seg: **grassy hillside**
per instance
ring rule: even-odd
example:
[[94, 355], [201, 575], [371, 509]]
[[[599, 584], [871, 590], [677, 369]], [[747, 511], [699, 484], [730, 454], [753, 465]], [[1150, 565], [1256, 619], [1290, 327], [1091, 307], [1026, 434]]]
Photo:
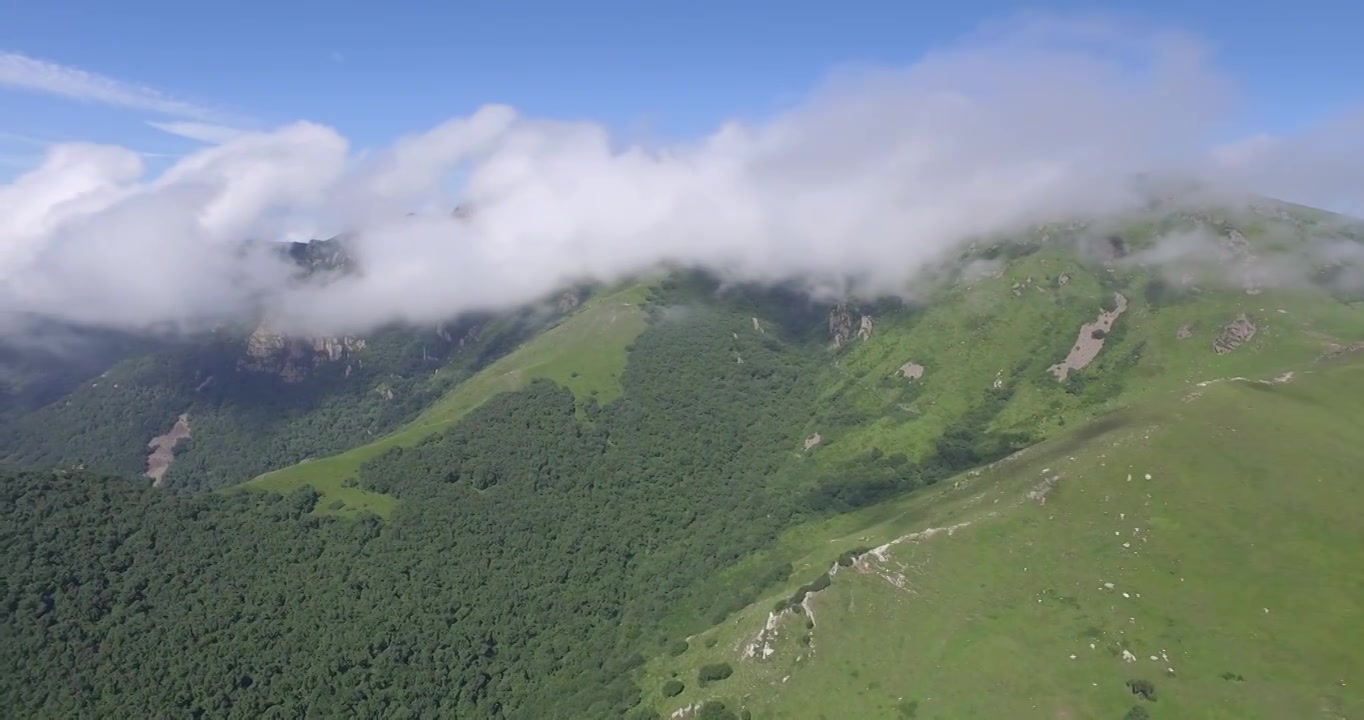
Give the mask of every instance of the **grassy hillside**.
[[[872, 337], [851, 343], [824, 380], [827, 407], [844, 401], [872, 420], [841, 424], [831, 411], [810, 426], [825, 438], [827, 460], [846, 460], [876, 447], [924, 455], [944, 429], [968, 411], [993, 386], [1015, 390], [992, 422], [992, 427], [1044, 436], [1145, 394], [1167, 391], [1212, 373], [1252, 374], [1311, 360], [1323, 352], [1323, 340], [1356, 341], [1364, 327], [1360, 308], [1311, 289], [1271, 290], [1255, 295], [1214, 283], [1180, 298], [1156, 298], [1157, 275], [1142, 267], [1106, 267], [1082, 264], [1073, 252], [1053, 246], [1016, 259], [993, 274], [960, 282], [928, 304], [877, 316]], [[1093, 362], [1060, 383], [1047, 369], [1067, 355], [1083, 324], [1093, 322], [1114, 293], [1122, 294], [1127, 304]], [[1231, 353], [1217, 354], [1212, 345], [1224, 326], [1244, 313], [1258, 326], [1254, 338]], [[923, 377], [910, 381], [897, 372], [908, 362], [920, 365]]]
[[[1190, 221], [1166, 216], [1122, 226], [1122, 254], [1092, 230], [1040, 240], [1017, 240], [965, 252], [946, 285], [926, 294], [932, 302], [877, 302], [848, 310], [847, 320], [868, 330], [850, 334], [837, 349], [830, 346], [830, 310], [793, 295], [732, 288], [718, 295], [711, 284], [680, 279], [671, 301], [682, 307], [716, 306], [753, 316], [754, 324], [739, 331], [792, 345], [824, 369], [804, 379], [820, 393], [807, 415], [792, 419], [817, 443], [810, 451], [794, 453], [780, 481], [812, 494], [819, 509], [858, 507], [942, 477], [945, 468], [989, 460], [1148, 395], [1170, 391], [1209, 374], [1251, 375], [1312, 360], [1331, 342], [1348, 343], [1364, 338], [1364, 317], [1358, 304], [1305, 281], [1270, 289], [1242, 287], [1236, 257], [1220, 245], [1232, 227], [1220, 215], [1202, 219], [1204, 252], [1214, 259], [1185, 263], [1179, 276], [1142, 259], [1164, 233], [1180, 231]], [[649, 292], [637, 287], [592, 302], [572, 318], [459, 385], [408, 424], [370, 444], [259, 476], [247, 487], [290, 491], [308, 484], [327, 495], [320, 512], [391, 511], [391, 501], [354, 486], [358, 466], [392, 447], [409, 446], [452, 424], [493, 395], [522, 387], [533, 378], [549, 378], [604, 404], [616, 395], [627, 344], [645, 327], [640, 309]], [[1287, 234], [1305, 232], [1285, 222], [1241, 218], [1238, 241], [1260, 253], [1274, 250]], [[1231, 352], [1218, 353], [1214, 346], [1229, 324], [1244, 316], [1255, 333]], [[1060, 380], [1051, 371], [1081, 341], [1102, 346]], [[1122, 302], [1102, 340], [1091, 339], [1090, 324]], [[901, 457], [918, 469], [906, 472]]]
[[[1364, 529], [1356, 515], [1364, 500], [1358, 427], [1364, 426], [1364, 359], [1353, 356], [1246, 381], [1216, 378], [1159, 397], [920, 495], [789, 532], [773, 555], [799, 556], [790, 582], [717, 627], [690, 639], [688, 650], [650, 661], [644, 686], [662, 715], [711, 699], [756, 717], [864, 718], [1121, 718], [1135, 705], [1145, 706], [1151, 718], [1352, 717], [1364, 712], [1364, 581]], [[842, 552], [863, 551], [856, 563], [835, 568], [828, 588], [808, 595], [805, 612], [769, 615], [777, 603], [833, 566]], [[727, 662], [734, 675], [704, 686], [697, 680], [700, 667]], [[1129, 679], [1153, 682], [1156, 701], [1142, 700], [1128, 690]], [[673, 698], [661, 691], [674, 678], [686, 688]]]
[[354, 480], [361, 465], [392, 448], [410, 446], [454, 423], [498, 393], [518, 390], [534, 379], [549, 379], [573, 391], [580, 400], [594, 399], [602, 404], [620, 394], [620, 377], [626, 363], [626, 347], [644, 328], [644, 315], [640, 305], [648, 289], [643, 286], [632, 286], [590, 300], [582, 309], [468, 379], [426, 408], [417, 418], [380, 439], [333, 456], [310, 460], [259, 476], [242, 486], [249, 489], [288, 492], [310, 485], [322, 495], [319, 512], [352, 515], [365, 510], [387, 516], [397, 502], [393, 497], [361, 489]]

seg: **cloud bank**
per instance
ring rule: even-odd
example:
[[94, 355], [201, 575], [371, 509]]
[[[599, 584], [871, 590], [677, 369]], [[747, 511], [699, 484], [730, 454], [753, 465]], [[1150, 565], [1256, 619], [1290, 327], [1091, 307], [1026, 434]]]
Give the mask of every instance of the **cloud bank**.
[[[1301, 137], [1275, 137], [1216, 147], [1212, 139], [1234, 108], [1234, 84], [1190, 37], [1084, 21], [1030, 20], [992, 27], [905, 68], [838, 73], [796, 107], [763, 122], [730, 122], [692, 143], [664, 146], [622, 146], [604, 126], [523, 116], [508, 106], [488, 106], [371, 153], [356, 153], [329, 127], [301, 121], [269, 132], [229, 137], [150, 178], [136, 153], [112, 146], [70, 145], [53, 148], [42, 166], [0, 190], [0, 309], [118, 328], [200, 328], [256, 312], [264, 305], [278, 324], [299, 331], [357, 331], [390, 321], [435, 322], [464, 311], [503, 308], [535, 299], [571, 281], [616, 279], [669, 263], [704, 267], [744, 281], [800, 281], [818, 289], [901, 290], [916, 272], [971, 238], [1061, 217], [1121, 210], [1138, 201], [1129, 181], [1134, 172], [1182, 172], [1246, 190], [1270, 180], [1283, 195], [1347, 196], [1364, 188], [1364, 157], [1358, 117]], [[300, 285], [261, 240], [340, 233], [348, 232], [363, 273], [321, 286]], [[475, 209], [466, 221], [450, 216], [460, 203]]]

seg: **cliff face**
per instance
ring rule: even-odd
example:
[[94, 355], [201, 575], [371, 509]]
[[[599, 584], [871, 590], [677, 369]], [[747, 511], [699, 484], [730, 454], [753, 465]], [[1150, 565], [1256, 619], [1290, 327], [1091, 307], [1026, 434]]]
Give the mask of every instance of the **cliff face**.
[[238, 369], [276, 374], [287, 382], [298, 382], [306, 378], [309, 372], [325, 363], [334, 362], [347, 358], [365, 347], [365, 339], [353, 336], [293, 337], [275, 332], [262, 322], [246, 340], [244, 354], [237, 362]]
[[[871, 315], [861, 313], [860, 310], [845, 301], [835, 306], [830, 312], [828, 322], [831, 337], [836, 348], [841, 347], [855, 335], [860, 339], [865, 340], [870, 338], [874, 330], [874, 321]], [[854, 317], [858, 318], [855, 322]]]
[[[311, 371], [324, 364], [340, 361], [365, 347], [364, 339], [353, 336], [290, 336], [273, 330], [267, 321], [261, 321], [245, 341], [244, 352], [237, 362], [237, 367], [242, 370], [276, 374], [287, 382], [298, 382], [306, 378]], [[288, 243], [283, 249], [298, 269], [301, 281], [326, 281], [324, 276], [350, 273], [356, 269], [353, 260], [347, 252], [342, 238]]]

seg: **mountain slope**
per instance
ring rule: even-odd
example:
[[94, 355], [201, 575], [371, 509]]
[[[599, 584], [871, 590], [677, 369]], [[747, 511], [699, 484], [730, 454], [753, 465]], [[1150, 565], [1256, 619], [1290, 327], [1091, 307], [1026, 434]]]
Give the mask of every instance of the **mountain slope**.
[[518, 390], [534, 379], [546, 378], [572, 390], [579, 401], [609, 402], [620, 393], [619, 377], [626, 363], [626, 345], [644, 329], [644, 316], [640, 305], [644, 292], [643, 286], [633, 286], [589, 300], [580, 311], [477, 373], [428, 406], [419, 416], [378, 441], [358, 446], [338, 455], [310, 461], [264, 474], [243, 485], [248, 489], [287, 492], [309, 485], [323, 495], [322, 512], [350, 514], [366, 510], [385, 515], [391, 512], [395, 501], [390, 497], [358, 488], [353, 480], [362, 464], [391, 448], [411, 445], [453, 424], [498, 393]]
[[[1354, 356], [1253, 380], [1216, 378], [1133, 408], [896, 505], [896, 514], [850, 534], [845, 521], [793, 532], [811, 552], [797, 562], [792, 581], [719, 627], [692, 639], [688, 652], [651, 662], [648, 683], [655, 691], [675, 677], [688, 687], [675, 698], [653, 697], [662, 713], [711, 699], [750, 709], [754, 717], [1119, 717], [1133, 705], [1148, 705], [1151, 717], [1351, 717], [1364, 710], [1364, 651], [1354, 639], [1364, 634], [1364, 529], [1354, 515], [1364, 498], [1358, 470], [1364, 458], [1354, 431], [1363, 424], [1364, 360]], [[806, 597], [803, 611], [769, 614], [777, 601], [832, 567], [831, 585]], [[696, 679], [699, 667], [724, 662], [734, 667], [734, 676], [703, 688]], [[1154, 682], [1159, 698], [1146, 703], [1124, 685], [1133, 678]], [[848, 549], [861, 554], [848, 566], [834, 561]]]
[[[226, 326], [198, 335], [137, 342], [115, 335], [124, 353], [104, 352], [88, 361], [54, 365], [34, 379], [32, 352], [13, 358], [0, 347], [0, 379], [13, 374], [25, 382], [14, 394], [9, 413], [0, 408], [0, 460], [31, 467], [76, 466], [131, 476], [145, 474], [158, 485], [201, 490], [233, 485], [258, 474], [314, 456], [326, 456], [360, 445], [410, 420], [453, 387], [573, 309], [581, 299], [578, 289], [505, 314], [472, 314], [432, 327], [386, 326], [358, 336], [301, 336], [276, 333], [266, 316], [250, 326]], [[355, 270], [336, 240], [285, 245], [288, 255], [298, 266], [298, 282], [326, 282], [332, 275]], [[85, 347], [104, 337], [87, 330], [68, 343]], [[99, 377], [85, 378], [75, 372], [87, 369], [101, 357], [106, 362]], [[154, 457], [150, 444], [159, 444], [172, 433], [184, 437]], [[53, 345], [35, 335], [27, 345]], [[4, 372], [12, 366], [27, 373]], [[54, 386], [68, 391], [56, 396]]]

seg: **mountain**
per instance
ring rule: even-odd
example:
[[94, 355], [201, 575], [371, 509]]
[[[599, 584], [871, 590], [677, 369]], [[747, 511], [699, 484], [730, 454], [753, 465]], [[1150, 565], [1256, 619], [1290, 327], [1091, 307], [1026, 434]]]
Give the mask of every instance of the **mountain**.
[[[264, 314], [251, 325], [222, 327], [190, 337], [150, 339], [89, 331], [69, 331], [64, 364], [43, 365], [55, 352], [38, 352], [53, 345], [32, 334], [26, 344], [39, 350], [15, 354], [9, 367], [30, 370], [7, 419], [0, 415], [0, 460], [23, 466], [77, 466], [126, 476], [145, 474], [160, 485], [192, 489], [218, 487], [313, 456], [335, 453], [379, 435], [416, 415], [423, 407], [525, 338], [541, 331], [578, 302], [580, 290], [570, 290], [558, 298], [512, 313], [467, 316], [433, 327], [384, 327], [363, 336], [293, 336], [275, 331]], [[297, 263], [300, 282], [321, 281], [336, 273], [354, 272], [354, 264], [338, 239], [281, 245], [281, 251]]]
[[[246, 330], [135, 360], [12, 424], [9, 460], [24, 463], [0, 481], [8, 513], [0, 533], [6, 643], [0, 698], [20, 715], [543, 717], [1349, 717], [1364, 711], [1359, 637], [1364, 624], [1355, 442], [1364, 345], [1358, 225], [1318, 211], [1259, 200], [1218, 207], [1156, 206], [1131, 217], [1079, 220], [973, 243], [895, 298], [809, 296], [801, 287], [736, 285], [694, 270], [672, 272], [471, 324], [480, 340], [404, 366], [432, 329], [394, 328], [329, 346], [306, 337], [266, 343], [287, 366], [252, 367]], [[174, 453], [164, 485], [219, 492], [169, 492], [142, 478], [151, 441]], [[352, 418], [393, 401], [373, 389], [390, 378], [411, 404], [366, 427]], [[110, 421], [145, 414], [157, 423], [113, 430]], [[45, 450], [44, 439], [76, 431], [68, 448]]]

